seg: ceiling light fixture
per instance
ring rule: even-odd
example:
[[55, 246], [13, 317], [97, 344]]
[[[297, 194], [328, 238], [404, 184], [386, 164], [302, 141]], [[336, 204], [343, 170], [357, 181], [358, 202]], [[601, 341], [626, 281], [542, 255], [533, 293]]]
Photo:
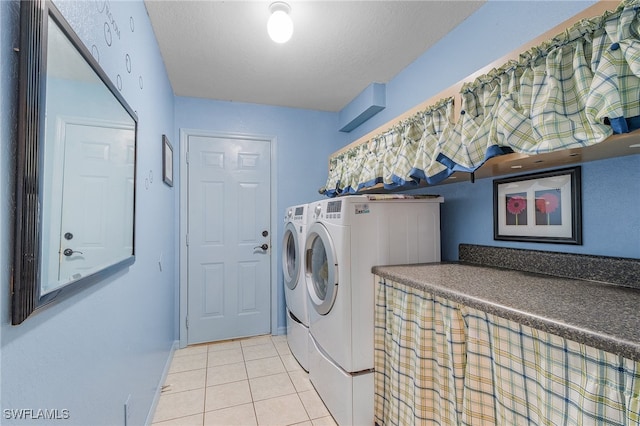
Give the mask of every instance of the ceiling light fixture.
[[285, 43], [291, 38], [293, 31], [293, 23], [289, 14], [291, 10], [290, 6], [287, 3], [278, 1], [271, 4], [269, 8], [271, 15], [268, 20], [267, 27], [268, 34], [273, 41], [277, 43]]

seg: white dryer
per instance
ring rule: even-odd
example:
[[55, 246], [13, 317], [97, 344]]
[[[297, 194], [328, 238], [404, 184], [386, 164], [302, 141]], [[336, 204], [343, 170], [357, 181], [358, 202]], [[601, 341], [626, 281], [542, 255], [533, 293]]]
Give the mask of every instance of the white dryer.
[[309, 378], [336, 421], [341, 425], [361, 425], [373, 423], [374, 295], [375, 285], [371, 268], [377, 265], [440, 262], [440, 197], [409, 197], [382, 195], [359, 195], [320, 201], [309, 205], [310, 217], [305, 248], [305, 275], [309, 296], [310, 333]]
[[304, 260], [303, 251], [305, 246], [307, 227], [307, 210], [308, 206], [304, 204], [286, 208], [284, 233], [282, 247], [282, 264], [286, 305], [287, 325], [287, 341], [293, 355], [301, 366], [308, 372], [309, 334], [309, 322], [308, 297], [304, 273]]

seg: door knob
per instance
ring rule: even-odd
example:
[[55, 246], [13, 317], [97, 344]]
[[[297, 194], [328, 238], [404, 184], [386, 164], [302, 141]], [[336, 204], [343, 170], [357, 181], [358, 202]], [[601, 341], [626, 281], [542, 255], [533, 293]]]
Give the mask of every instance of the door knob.
[[260, 246], [257, 246], [253, 248], [255, 249], [261, 249], [266, 251], [269, 247], [268, 244], [265, 243]]
[[68, 248], [63, 251], [63, 254], [68, 257], [76, 253], [81, 254], [83, 254], [83, 252], [77, 251], [75, 251], [69, 248]]

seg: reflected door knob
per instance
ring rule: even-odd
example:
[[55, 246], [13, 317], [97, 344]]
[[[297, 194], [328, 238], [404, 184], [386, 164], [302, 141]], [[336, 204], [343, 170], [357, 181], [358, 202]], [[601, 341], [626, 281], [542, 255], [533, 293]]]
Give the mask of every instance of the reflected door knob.
[[69, 248], [68, 248], [63, 251], [63, 254], [68, 257], [74, 254], [74, 253], [83, 254], [83, 252], [77, 251], [75, 251]]
[[267, 246], [269, 245], [265, 243], [260, 246], [253, 247], [255, 248], [253, 249], [258, 249], [267, 250], [269, 246]]

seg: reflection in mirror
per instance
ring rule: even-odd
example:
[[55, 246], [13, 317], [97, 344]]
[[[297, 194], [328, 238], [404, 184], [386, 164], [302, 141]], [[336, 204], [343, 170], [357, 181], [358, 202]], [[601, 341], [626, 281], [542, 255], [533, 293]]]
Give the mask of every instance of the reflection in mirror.
[[45, 196], [42, 201], [44, 226], [41, 258], [43, 262], [40, 291], [44, 294], [131, 256], [133, 245], [132, 221], [133, 199], [135, 123], [89, 65], [66, 37], [58, 25], [49, 17], [46, 93], [46, 123], [43, 183]]
[[[27, 113], [20, 118], [19, 138], [26, 148], [18, 148], [16, 244], [13, 298], [13, 324], [19, 324], [35, 309], [98, 280], [105, 273], [134, 260], [134, 228], [136, 116], [52, 4], [38, 0], [21, 3], [22, 23], [21, 40], [33, 38], [40, 27], [46, 36], [39, 38], [41, 49], [25, 53], [25, 44], [20, 45], [23, 55], [32, 57], [28, 64], [21, 64], [21, 77], [39, 83], [30, 101], [27, 88], [21, 87], [21, 102], [26, 96]], [[46, 58], [46, 77], [39, 80], [32, 66]]]

